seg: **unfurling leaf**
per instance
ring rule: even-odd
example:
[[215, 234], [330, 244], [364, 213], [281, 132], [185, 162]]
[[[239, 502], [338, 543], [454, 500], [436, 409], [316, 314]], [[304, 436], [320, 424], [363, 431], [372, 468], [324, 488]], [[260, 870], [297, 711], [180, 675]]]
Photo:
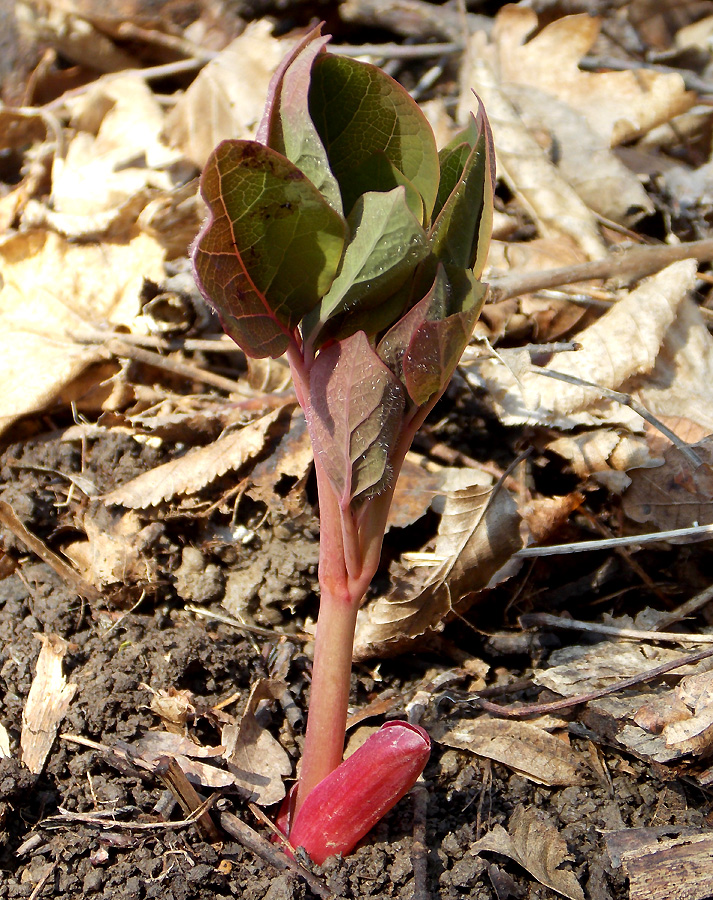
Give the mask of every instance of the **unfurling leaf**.
[[347, 224], [295, 165], [273, 150], [251, 141], [225, 141], [212, 153], [202, 176], [202, 191], [211, 213], [199, 235], [193, 252], [197, 282], [207, 300], [218, 310], [224, 330], [252, 357], [279, 356], [286, 350], [291, 335], [304, 315], [314, 308], [329, 288], [340, 264]]
[[472, 115], [468, 127], [439, 153], [441, 176], [434, 214], [435, 221], [430, 234], [434, 255], [446, 264], [472, 269], [476, 278], [481, 274], [485, 263], [492, 228], [493, 194], [495, 180], [493, 143], [490, 128], [481, 105], [476, 119]]
[[420, 406], [442, 391], [449, 381], [469, 340], [485, 298], [486, 286], [475, 280], [469, 270], [457, 271], [453, 280], [449, 279], [443, 266], [439, 266], [431, 291], [388, 331], [378, 346], [378, 354], [403, 382], [413, 403]]
[[363, 331], [320, 351], [310, 374], [310, 401], [306, 416], [315, 451], [343, 507], [361, 495], [374, 496], [384, 489], [392, 475], [389, 459], [401, 426], [404, 404], [403, 390], [397, 379], [375, 353]]
[[[354, 314], [368, 312], [387, 302], [404, 283], [420, 261], [429, 254], [429, 245], [427, 236], [407, 205], [404, 188], [400, 187], [385, 193], [369, 192], [358, 199], [348, 219], [349, 230], [353, 236], [345, 250], [340, 271], [322, 302], [306, 320], [303, 327], [303, 338], [319, 328], [322, 341], [325, 335], [323, 327], [329, 320], [336, 320], [338, 335], [343, 338], [359, 329], [353, 327], [344, 333], [354, 319]], [[334, 335], [335, 327], [328, 327], [327, 334]]]
[[340, 186], [345, 213], [349, 213], [360, 196], [369, 191], [388, 191], [400, 185], [406, 186], [410, 206], [421, 222], [430, 222], [438, 185], [438, 155], [432, 130], [421, 110], [404, 88], [377, 67], [345, 57], [323, 54], [314, 61], [309, 97], [310, 114], [328, 155], [330, 167]]
[[430, 754], [430, 739], [424, 729], [406, 722], [392, 721], [385, 724], [309, 793], [288, 836], [294, 847], [303, 847], [314, 862], [320, 865], [331, 856], [348, 853], [389, 810], [412, 788], [425, 766]]
[[284, 155], [300, 169], [321, 192], [330, 204], [341, 214], [342, 208], [339, 186], [330, 169], [325, 149], [309, 114], [308, 97], [313, 61], [330, 40], [329, 36], [321, 37], [321, 24], [308, 34], [281, 63], [271, 81], [266, 109], [257, 134], [257, 140]]

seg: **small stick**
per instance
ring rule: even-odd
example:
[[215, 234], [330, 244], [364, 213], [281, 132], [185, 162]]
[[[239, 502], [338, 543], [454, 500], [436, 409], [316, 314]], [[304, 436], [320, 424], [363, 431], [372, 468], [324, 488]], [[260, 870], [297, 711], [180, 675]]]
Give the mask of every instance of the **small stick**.
[[497, 717], [511, 719], [524, 719], [569, 709], [655, 679], [678, 668], [695, 663], [713, 656], [713, 647], [661, 665], [651, 670], [623, 680], [613, 685], [588, 693], [548, 703], [538, 703], [515, 707], [505, 707], [477, 697], [463, 701]]
[[704, 262], [713, 260], [713, 238], [672, 246], [639, 247], [620, 253], [615, 253], [603, 259], [570, 266], [535, 272], [516, 272], [501, 276], [492, 276], [487, 279], [490, 285], [490, 303], [496, 302], [543, 289], [594, 279], [604, 279], [616, 276], [625, 276], [634, 281], [655, 273], [676, 261], [691, 258]]
[[207, 810], [198, 814], [203, 802], [176, 759], [171, 757], [162, 757], [157, 763], [154, 769], [155, 773], [176, 798], [186, 817], [196, 814], [196, 825], [202, 836], [210, 843], [218, 843], [221, 839], [220, 834]]
[[663, 615], [655, 625], [656, 629], [660, 628], [663, 629], [687, 617], [700, 609], [713, 599], [713, 585], [712, 585], [669, 612]]
[[464, 44], [457, 42], [443, 42], [441, 43], [426, 43], [406, 45], [391, 43], [355, 45], [342, 44], [329, 46], [329, 50], [336, 55], [344, 55], [353, 57], [366, 56], [383, 59], [393, 59], [408, 60], [459, 53], [464, 49]]
[[514, 558], [529, 558], [598, 550], [676, 540], [688, 537], [694, 537], [704, 540], [713, 539], [713, 524], [703, 526], [694, 526], [666, 531], [599, 540], [584, 541], [573, 543], [538, 547], [536, 546], [523, 548], [514, 554]]
[[522, 628], [527, 629], [537, 626], [549, 627], [568, 630], [615, 636], [625, 639], [659, 641], [665, 643], [672, 643], [713, 644], [713, 634], [702, 634], [696, 635], [672, 632], [641, 630], [589, 622], [557, 616], [546, 613], [523, 614], [518, 620]]
[[288, 871], [293, 873], [304, 880], [311, 891], [324, 900], [336, 900], [336, 895], [319, 879], [302, 866], [276, 848], [268, 841], [233, 814], [228, 812], [221, 812], [220, 823], [224, 830], [249, 850], [279, 871]]
[[411, 856], [414, 878], [413, 900], [430, 900], [427, 877], [428, 849], [426, 830], [428, 802], [428, 792], [425, 784], [420, 780], [414, 787], [411, 792], [413, 800], [413, 845]]

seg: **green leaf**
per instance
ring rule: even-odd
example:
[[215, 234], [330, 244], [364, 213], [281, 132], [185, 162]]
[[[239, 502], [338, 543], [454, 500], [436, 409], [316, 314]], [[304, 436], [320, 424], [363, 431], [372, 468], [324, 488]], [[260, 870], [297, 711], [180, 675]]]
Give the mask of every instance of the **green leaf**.
[[404, 393], [401, 384], [376, 354], [362, 331], [332, 345], [320, 352], [310, 372], [309, 389], [309, 407], [305, 412], [313, 446], [343, 508], [356, 498], [365, 498], [377, 495], [387, 486], [392, 475], [389, 459], [390, 450], [395, 446], [401, 426], [404, 406]]
[[477, 118], [471, 116], [469, 127], [439, 154], [441, 177], [436, 204], [436, 217], [430, 236], [434, 255], [446, 264], [473, 269], [476, 277], [480, 275], [485, 264], [492, 226], [494, 179], [494, 156], [490, 128], [481, 104]]
[[299, 168], [320, 191], [330, 204], [341, 214], [342, 206], [339, 186], [330, 169], [326, 151], [309, 114], [308, 97], [313, 62], [330, 40], [329, 36], [321, 36], [321, 24], [309, 33], [281, 62], [270, 83], [265, 113], [259, 127], [256, 139], [285, 156]]
[[346, 235], [346, 223], [295, 165], [273, 150], [251, 141], [225, 141], [218, 146], [207, 162], [201, 181], [202, 194], [209, 208], [209, 216], [192, 249], [196, 282], [207, 300], [216, 308], [225, 330], [251, 357], [280, 356], [286, 349], [293, 333], [303, 316], [315, 307], [330, 287], [339, 265]]
[[[352, 238], [345, 249], [340, 270], [331, 287], [319, 306], [307, 318], [303, 326], [303, 337], [319, 332], [329, 320], [338, 317], [350, 318], [357, 313], [369, 312], [386, 303], [393, 294], [401, 288], [418, 263], [429, 254], [429, 243], [426, 234], [409, 209], [403, 188], [396, 188], [386, 193], [369, 192], [359, 197], [347, 221]], [[319, 334], [320, 340], [324, 339], [325, 334]], [[352, 328], [351, 333], [359, 329]]]
[[438, 158], [433, 131], [418, 106], [401, 85], [374, 66], [345, 57], [323, 54], [314, 61], [309, 97], [310, 114], [327, 152], [331, 169], [340, 185], [345, 212], [350, 212], [360, 195], [372, 191], [388, 191], [399, 185], [411, 185], [423, 201], [423, 221], [429, 223], [438, 188]]
[[412, 403], [420, 407], [446, 387], [472, 334], [472, 330], [483, 306], [487, 287], [475, 279], [470, 271], [457, 269], [449, 272], [441, 265], [438, 269], [435, 281], [429, 293], [386, 333], [376, 351], [391, 370], [404, 383]]

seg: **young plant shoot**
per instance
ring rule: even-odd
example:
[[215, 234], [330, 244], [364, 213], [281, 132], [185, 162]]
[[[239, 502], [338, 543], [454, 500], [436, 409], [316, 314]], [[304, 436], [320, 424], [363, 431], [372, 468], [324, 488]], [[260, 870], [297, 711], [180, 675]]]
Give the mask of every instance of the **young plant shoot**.
[[[282, 62], [271, 83], [265, 113], [256, 139], [222, 142], [207, 161], [200, 186], [210, 213], [192, 249], [197, 285], [219, 315], [225, 332], [252, 358], [287, 356], [313, 445], [320, 512], [320, 603], [305, 748], [288, 833], [319, 862], [336, 852], [346, 853], [413, 784], [429, 758], [426, 732], [406, 723], [390, 723], [372, 738], [372, 750], [342, 764], [356, 615], [378, 566], [394, 485], [415, 433], [446, 388], [482, 309], [486, 288], [480, 281], [491, 232], [494, 177], [492, 139], [482, 106], [467, 128], [439, 153], [428, 121], [403, 87], [376, 67], [325, 51], [328, 39], [316, 29], [306, 36]], [[395, 753], [405, 760], [402, 767], [393, 765]]]

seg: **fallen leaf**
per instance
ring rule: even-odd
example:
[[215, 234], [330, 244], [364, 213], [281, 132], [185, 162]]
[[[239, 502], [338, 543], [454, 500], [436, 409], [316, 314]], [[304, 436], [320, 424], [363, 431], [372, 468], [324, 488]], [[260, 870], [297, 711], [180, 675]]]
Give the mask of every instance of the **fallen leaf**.
[[146, 509], [176, 496], [196, 493], [226, 472], [238, 470], [263, 450], [269, 430], [283, 413], [283, 409], [279, 408], [240, 429], [224, 435], [205, 447], [192, 448], [182, 456], [142, 474], [102, 497], [102, 501], [108, 505], [119, 505], [135, 509]]
[[518, 806], [513, 813], [509, 823], [509, 832], [497, 825], [469, 849], [471, 854], [478, 855], [484, 851], [494, 852], [508, 857], [527, 870], [537, 881], [571, 900], [584, 900], [584, 892], [572, 870], [560, 868], [564, 863], [572, 860], [565, 841], [554, 827], [535, 809]]
[[513, 500], [504, 488], [492, 489], [477, 485], [446, 494], [437, 540], [432, 557], [436, 566], [435, 571], [418, 576], [410, 575], [400, 581], [391, 593], [368, 604], [360, 611], [357, 625], [354, 654], [356, 659], [399, 652], [414, 639], [433, 629], [438, 629], [452, 610], [463, 611], [469, 598], [488, 587], [498, 578], [497, 574], [522, 545], [519, 529], [520, 518]]
[[9, 734], [5, 726], [0, 723], [0, 759], [7, 758], [11, 758], [10, 741]]
[[140, 308], [140, 291], [145, 278], [160, 284], [164, 277], [163, 250], [153, 238], [139, 234], [125, 242], [75, 245], [50, 232], [33, 231], [9, 236], [0, 242], [0, 387], [0, 432], [22, 416], [45, 409], [54, 402], [60, 392], [92, 364], [105, 357], [101, 346], [81, 342], [83, 334], [110, 324], [114, 327], [130, 327]]
[[538, 29], [538, 16], [533, 10], [510, 3], [498, 13], [492, 39], [502, 81], [532, 85], [562, 100], [585, 117], [594, 131], [600, 135], [612, 146], [628, 141], [690, 108], [695, 100], [694, 94], [686, 92], [683, 78], [677, 73], [661, 74], [643, 66], [635, 71], [587, 73], [579, 69], [579, 61], [594, 45], [600, 30], [600, 20], [586, 13], [562, 17], [546, 25], [528, 40], [529, 36]]
[[463, 720], [454, 727], [447, 727], [440, 723], [430, 732], [433, 739], [447, 746], [467, 751], [498, 762], [539, 784], [558, 786], [582, 784], [590, 772], [583, 757], [572, 749], [569, 744], [531, 723], [503, 720], [482, 716], [474, 720]]
[[[694, 282], [696, 271], [695, 260], [684, 260], [669, 266], [627, 294], [596, 321], [576, 335], [580, 349], [557, 354], [538, 371], [551, 371], [574, 376], [605, 388], [620, 389], [630, 379], [652, 372], [666, 335]], [[495, 359], [487, 359], [476, 365], [467, 363], [467, 371], [487, 389], [500, 419], [507, 425], [535, 423], [570, 429], [578, 425], [621, 424], [633, 431], [641, 429], [641, 417], [626, 407], [603, 398], [597, 388], [569, 384], [541, 376], [522, 350], [500, 353], [505, 363], [514, 362], [512, 369]]]
[[214, 759], [220, 763], [225, 748], [221, 745], [217, 747], [208, 747], [199, 745], [183, 735], [167, 731], [165, 732], [149, 732], [141, 737], [135, 746], [141, 759], [148, 763], [153, 763], [166, 756], [175, 758], [190, 781], [201, 786], [217, 789], [235, 786], [235, 777], [225, 770], [200, 761], [204, 759]]
[[596, 429], [574, 435], [566, 435], [549, 442], [546, 449], [568, 460], [576, 474], [583, 479], [592, 479], [606, 487], [611, 493], [620, 494], [628, 487], [636, 473], [630, 476], [626, 473], [633, 469], [640, 471], [659, 466], [662, 459], [651, 455], [647, 442], [643, 437], [627, 434], [622, 434], [612, 429]]
[[185, 735], [187, 721], [194, 716], [196, 711], [193, 701], [193, 694], [187, 690], [179, 690], [172, 687], [167, 690], [161, 689], [155, 689], [146, 684], [140, 685], [151, 693], [150, 709], [160, 717], [168, 730], [179, 735]]
[[172, 145], [178, 148], [200, 168], [204, 166], [211, 152], [223, 139], [245, 139], [254, 137], [263, 112], [270, 79], [287, 50], [289, 42], [271, 37], [272, 25], [266, 18], [247, 24], [244, 31], [202, 69], [198, 76], [177, 102], [166, 118], [164, 133]]
[[666, 530], [713, 523], [713, 436], [691, 446], [690, 450], [702, 461], [696, 468], [678, 447], [672, 446], [664, 452], [664, 465], [651, 469], [638, 469], [631, 473], [631, 485], [623, 496], [623, 508], [627, 516], [637, 522], [651, 522], [659, 529]]
[[288, 755], [279, 743], [257, 720], [255, 715], [260, 701], [274, 699], [285, 689], [283, 684], [263, 679], [254, 686], [239, 725], [227, 725], [223, 726], [222, 741], [226, 748], [225, 757], [229, 769], [238, 785], [251, 793], [256, 804], [268, 806], [278, 802], [285, 796], [286, 790], [282, 779], [292, 773], [292, 764]]
[[62, 664], [69, 646], [68, 642], [56, 634], [36, 634], [42, 645], [36, 665], [35, 675], [23, 710], [20, 742], [22, 750], [22, 761], [33, 774], [40, 774], [56, 737], [59, 726], [78, 688], [78, 684], [68, 684], [62, 670]]

